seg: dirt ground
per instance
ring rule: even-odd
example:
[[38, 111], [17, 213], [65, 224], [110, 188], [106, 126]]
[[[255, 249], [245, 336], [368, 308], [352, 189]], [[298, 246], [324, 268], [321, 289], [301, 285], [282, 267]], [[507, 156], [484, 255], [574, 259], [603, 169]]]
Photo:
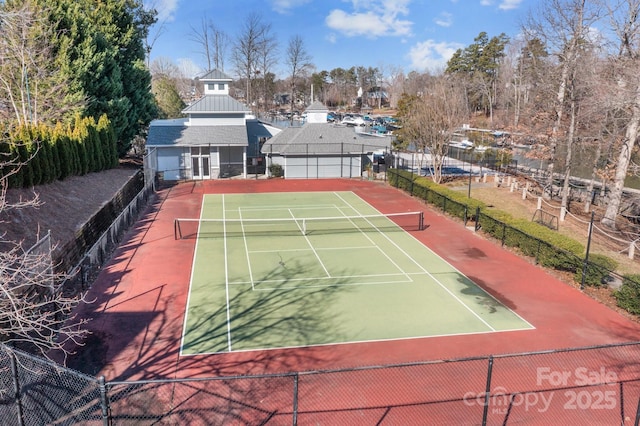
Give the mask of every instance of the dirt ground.
[[85, 223], [106, 203], [120, 190], [129, 179], [137, 173], [138, 167], [124, 165], [118, 168], [96, 173], [92, 173], [82, 176], [76, 176], [49, 184], [36, 187], [32, 189], [11, 189], [7, 192], [6, 201], [8, 205], [27, 200], [38, 200], [38, 206], [0, 210], [0, 234], [3, 241], [16, 242], [21, 243], [25, 250], [29, 248], [38, 240], [38, 236], [45, 235], [50, 229], [53, 242], [62, 245], [73, 238], [75, 233]]
[[[508, 187], [498, 187], [493, 184], [473, 183], [471, 190], [472, 197], [482, 201], [489, 206], [505, 211], [514, 217], [530, 220], [537, 208], [537, 197], [531, 196], [523, 199], [521, 191], [512, 192]], [[590, 253], [599, 253], [614, 259], [619, 265], [619, 270], [623, 273], [640, 274], [640, 261], [637, 255], [632, 261], [626, 254], [620, 252], [620, 247], [612, 247], [608, 239], [594, 234]], [[587, 241], [589, 215], [580, 211], [581, 205], [575, 204], [571, 210], [574, 215], [568, 217], [559, 227], [558, 231], [564, 235], [577, 240], [586, 247]], [[613, 288], [604, 287], [586, 287], [583, 292], [621, 314], [635, 321], [640, 321], [638, 317], [627, 312], [617, 306], [616, 300], [613, 295]], [[575, 282], [573, 274], [550, 270], [549, 273], [569, 285], [578, 288], [579, 284]], [[467, 180], [451, 181], [447, 185], [452, 189], [468, 192]], [[553, 205], [559, 210], [560, 200], [545, 200], [546, 208]], [[598, 215], [602, 217], [601, 207], [592, 206]], [[574, 219], [578, 215], [580, 221]]]

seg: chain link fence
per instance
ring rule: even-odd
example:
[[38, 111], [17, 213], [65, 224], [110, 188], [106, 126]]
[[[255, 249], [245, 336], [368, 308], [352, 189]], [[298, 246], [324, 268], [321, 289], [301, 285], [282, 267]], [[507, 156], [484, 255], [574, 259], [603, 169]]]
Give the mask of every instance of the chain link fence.
[[430, 424], [609, 424], [613, 425], [638, 424], [640, 396], [640, 342], [621, 344], [404, 364], [266, 375], [118, 382], [104, 382], [104, 378], [93, 378], [5, 346], [0, 347], [0, 420], [3, 425], [78, 424], [128, 425], [225, 424], [261, 425], [334, 424], [371, 425], [424, 424], [427, 418]]
[[[85, 291], [99, 270], [117, 247], [124, 235], [136, 222], [140, 214], [155, 194], [155, 184], [153, 179], [147, 180], [141, 171], [108, 203], [82, 229], [79, 236], [74, 240], [65, 245], [64, 256], [58, 261], [67, 271], [63, 289], [70, 294], [76, 294]], [[75, 263], [70, 267], [71, 261]], [[76, 255], [82, 252], [82, 256]]]
[[[408, 172], [396, 169], [388, 169], [387, 178], [390, 184], [396, 188], [401, 189], [452, 216], [463, 220], [466, 225], [471, 222], [476, 231], [481, 231], [497, 239], [504, 246], [515, 247], [524, 255], [529, 256], [542, 266], [573, 273], [576, 281], [580, 283], [581, 287], [588, 286], [600, 287], [606, 285], [620, 275], [615, 269], [616, 265], [603, 259], [603, 256], [581, 256], [558, 245], [556, 240], [551, 242], [537, 237], [529, 231], [521, 229], [505, 221], [503, 216], [498, 215], [488, 210], [482, 210], [470, 200], [462, 201], [448, 196], [446, 192], [437, 190], [417, 182], [418, 176]], [[640, 292], [640, 275], [628, 275], [622, 276], [622, 285], [628, 287], [634, 294]], [[637, 314], [640, 310], [640, 302], [635, 302], [632, 310], [626, 309], [632, 313]]]

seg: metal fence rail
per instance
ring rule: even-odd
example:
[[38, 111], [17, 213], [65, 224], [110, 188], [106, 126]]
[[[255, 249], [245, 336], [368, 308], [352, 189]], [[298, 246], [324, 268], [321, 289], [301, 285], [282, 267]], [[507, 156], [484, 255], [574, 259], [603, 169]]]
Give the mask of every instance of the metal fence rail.
[[[504, 246], [517, 247], [521, 253], [534, 259], [536, 263], [559, 270], [573, 272], [583, 288], [586, 285], [597, 286], [604, 285], [615, 276], [620, 275], [601, 260], [594, 259], [587, 256], [581, 257], [574, 253], [553, 245], [502, 220], [489, 211], [483, 211], [478, 208], [471, 207], [463, 202], [451, 198], [445, 194], [416, 181], [420, 176], [390, 168], [387, 172], [387, 179], [391, 185], [423, 200], [433, 206], [454, 217], [458, 217], [466, 223], [473, 220], [475, 229], [491, 235], [499, 241]], [[636, 286], [640, 286], [637, 276], [627, 275], [623, 281]]]
[[640, 342], [414, 363], [318, 371], [295, 372], [283, 374], [119, 382], [90, 377], [6, 346], [0, 346], [0, 422], [4, 425], [61, 424], [145, 425], [158, 424], [343, 424], [366, 425], [393, 424], [423, 424], [425, 419], [434, 424], [631, 424], [639, 420], [637, 407], [640, 400]]

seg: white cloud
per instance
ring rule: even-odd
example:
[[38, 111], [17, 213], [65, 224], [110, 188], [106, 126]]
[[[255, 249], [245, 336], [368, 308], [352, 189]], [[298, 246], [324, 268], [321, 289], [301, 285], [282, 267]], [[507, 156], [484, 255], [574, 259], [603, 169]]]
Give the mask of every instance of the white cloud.
[[509, 10], [514, 9], [519, 7], [519, 6], [522, 2], [522, 0], [503, 0], [501, 4], [499, 6], [500, 9], [505, 10]]
[[312, 0], [271, 0], [272, 5], [272, 9], [276, 12], [280, 14], [286, 14], [290, 13], [292, 9], [296, 8], [310, 2]]
[[426, 41], [418, 43], [411, 48], [408, 55], [411, 62], [411, 68], [419, 70], [442, 71], [446, 66], [446, 64], [457, 50], [464, 47], [464, 45], [457, 43], [444, 42], [438, 43], [432, 40], [426, 40]]
[[[523, 0], [502, 0], [498, 6], [499, 9], [504, 10], [510, 10], [515, 9], [519, 7]], [[483, 6], [490, 6], [494, 4], [496, 2], [493, 0], [481, 0], [480, 3]]]
[[331, 43], [334, 44], [337, 42], [337, 35], [334, 33], [330, 33], [326, 36], [326, 40]]
[[434, 21], [438, 26], [445, 27], [449, 27], [452, 25], [453, 21], [453, 15], [450, 13], [446, 12], [442, 12], [439, 16], [434, 19]]
[[144, 0], [144, 5], [146, 9], [155, 9], [158, 13], [157, 19], [159, 23], [168, 22], [172, 22], [175, 18], [174, 14], [177, 9], [179, 0]]
[[347, 12], [341, 9], [333, 9], [325, 19], [326, 26], [348, 36], [365, 36], [371, 38], [375, 38], [383, 36], [410, 36], [413, 22], [399, 18], [409, 14], [408, 4], [411, 0], [352, 0], [353, 12]]

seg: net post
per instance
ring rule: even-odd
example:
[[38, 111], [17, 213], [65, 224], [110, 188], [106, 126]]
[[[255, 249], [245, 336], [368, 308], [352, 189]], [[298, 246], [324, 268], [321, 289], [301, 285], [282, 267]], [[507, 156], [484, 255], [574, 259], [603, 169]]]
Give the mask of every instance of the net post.
[[178, 218], [174, 219], [174, 240], [178, 240]]
[[420, 211], [419, 216], [419, 229], [420, 231], [424, 229], [424, 212], [422, 211]]

